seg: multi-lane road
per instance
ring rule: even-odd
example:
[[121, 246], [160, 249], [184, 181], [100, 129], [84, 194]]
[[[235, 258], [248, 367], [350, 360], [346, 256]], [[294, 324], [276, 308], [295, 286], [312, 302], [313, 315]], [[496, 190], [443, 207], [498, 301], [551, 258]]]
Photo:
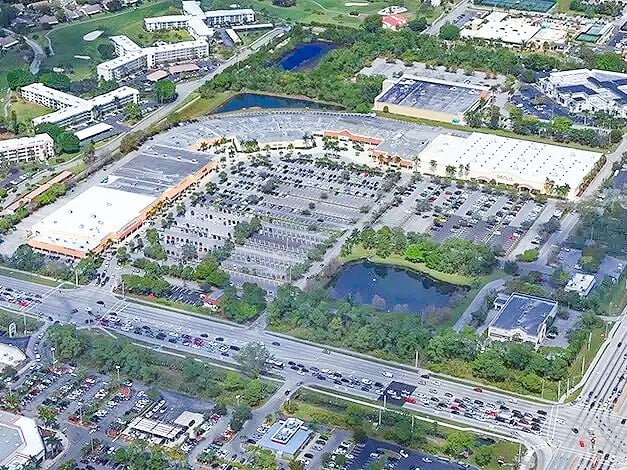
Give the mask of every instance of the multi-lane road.
[[[289, 368], [290, 361], [308, 368], [328, 369], [347, 377], [382, 383], [384, 388], [392, 381], [401, 382], [417, 388], [411, 393], [413, 397], [446, 396], [465, 398], [470, 402], [478, 400], [484, 403], [499, 404], [533, 417], [542, 416], [541, 430], [536, 433], [527, 433], [492, 419], [478, 419], [478, 415], [451, 414], [448, 408], [427, 407], [419, 400], [415, 403], [405, 403], [403, 407], [440, 419], [457, 422], [473, 429], [499, 434], [521, 442], [534, 451], [538, 468], [555, 469], [627, 469], [627, 455], [624, 442], [627, 437], [627, 425], [620, 424], [627, 413], [624, 403], [626, 397], [618, 394], [624, 387], [626, 381], [621, 378], [627, 367], [627, 321], [617, 322], [581, 391], [580, 398], [573, 404], [559, 404], [516, 397], [494, 390], [478, 389], [473, 384], [450, 380], [445, 377], [422, 377], [426, 371], [333, 350], [329, 353], [324, 347], [276, 335], [259, 328], [240, 326], [118, 298], [108, 291], [90, 286], [70, 289], [53, 288], [9, 277], [0, 276], [0, 286], [40, 295], [42, 303], [33, 303], [22, 309], [47, 321], [73, 322], [80, 327], [86, 327], [85, 319], [105, 318], [115, 313], [121, 324], [127, 323], [135, 326], [205, 338], [209, 341], [221, 337], [226, 345], [242, 346], [251, 342], [263, 342], [276, 359], [283, 361], [287, 365], [281, 373], [291, 382], [312, 385], [370, 400], [379, 398], [377, 387], [361, 388], [318, 378]], [[192, 347], [135, 334], [132, 329], [123, 333], [154, 345], [229, 362], [234, 362], [233, 356], [224, 356], [216, 349]], [[20, 310], [16, 304], [3, 303], [2, 307]]]

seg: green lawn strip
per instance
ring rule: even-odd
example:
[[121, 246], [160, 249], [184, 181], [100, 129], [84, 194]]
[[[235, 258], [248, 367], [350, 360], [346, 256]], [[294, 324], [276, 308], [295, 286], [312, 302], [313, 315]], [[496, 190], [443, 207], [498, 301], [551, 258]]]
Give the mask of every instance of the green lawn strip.
[[18, 279], [43, 285], [52, 287], [56, 287], [60, 285], [63, 281], [55, 280], [55, 279], [36, 274], [5, 267], [0, 266], [0, 275], [4, 275]]
[[230, 91], [218, 92], [214, 97], [208, 98], [202, 98], [198, 92], [191, 93], [176, 111], [173, 112], [177, 114], [184, 120], [199, 118], [207, 114], [225, 102], [237, 93]]
[[[571, 379], [571, 388], [580, 381], [604, 342], [606, 338], [605, 333], [605, 329], [601, 328], [593, 331], [591, 336], [590, 349], [587, 348], [587, 344], [580, 350], [572, 364], [570, 365], [568, 375]], [[582, 363], [585, 358], [585, 362], [582, 375]], [[562, 394], [566, 391], [562, 386]]]
[[627, 289], [625, 289], [625, 283], [627, 280], [627, 276], [622, 276], [616, 283], [611, 290], [610, 294], [607, 298], [607, 315], [620, 315], [627, 305]]
[[[296, 410], [292, 415], [306, 421], [321, 422], [328, 425], [351, 430], [346, 421], [346, 416], [340, 407], [349, 405], [354, 399], [378, 409], [383, 403], [360, 397], [351, 396], [340, 392], [327, 390], [322, 387], [314, 386], [304, 390], [300, 390], [291, 401], [296, 405]], [[388, 405], [388, 409], [410, 416], [414, 416], [424, 421], [439, 422], [438, 431], [446, 435], [456, 428], [473, 427], [447, 419], [421, 413], [414, 410]], [[506, 462], [513, 462], [519, 453], [520, 443], [509, 441], [503, 436], [504, 440], [498, 440], [494, 446], [492, 463], [482, 468], [494, 469], [501, 468], [498, 464], [498, 458], [502, 457]], [[428, 442], [413, 449], [436, 454], [442, 454], [441, 448], [443, 441], [432, 436], [428, 436]], [[381, 427], [368, 434], [373, 438], [380, 440], [386, 440], [387, 434], [385, 427]], [[314, 391], [317, 389], [340, 397], [333, 397]], [[328, 407], [323, 406], [319, 401], [327, 401]], [[478, 436], [481, 435], [481, 430], [472, 433]], [[491, 430], [490, 433], [499, 434], [498, 430]], [[475, 450], [477, 446], [472, 446], [471, 450]], [[472, 456], [467, 462], [472, 463]], [[449, 431], [448, 426], [454, 428]]]
[[26, 312], [22, 312], [24, 313], [9, 310], [4, 308], [0, 308], [0, 330], [7, 334], [10, 323], [15, 323], [17, 333], [24, 333], [26, 330], [30, 332], [37, 330], [44, 324], [36, 318], [33, 314]]
[[175, 311], [179, 313], [188, 313], [200, 318], [205, 318], [209, 317], [211, 320], [223, 323], [231, 326], [244, 327], [246, 324], [239, 324], [222, 317], [215, 315], [211, 309], [187, 304], [157, 297], [139, 296], [132, 294], [126, 294], [125, 300], [136, 303], [151, 304], [156, 304], [168, 310]]
[[473, 128], [457, 125], [452, 123], [400, 115], [382, 112], [377, 112], [378, 116], [390, 119], [411, 122], [431, 126], [439, 127], [466, 132], [477, 132], [512, 138], [565, 147], [591, 151], [600, 152], [607, 154], [612, 153], [615, 149], [617, 145], [613, 144], [607, 148], [602, 149], [587, 146], [576, 143], [570, 143], [560, 142], [538, 136], [530, 135], [523, 135], [504, 129], [492, 129], [484, 127], [480, 128]]

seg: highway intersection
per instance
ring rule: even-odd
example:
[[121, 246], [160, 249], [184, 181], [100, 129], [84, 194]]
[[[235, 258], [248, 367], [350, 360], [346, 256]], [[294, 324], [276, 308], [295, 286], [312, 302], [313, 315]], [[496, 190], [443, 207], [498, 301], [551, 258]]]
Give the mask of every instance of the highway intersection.
[[[36, 316], [47, 322], [73, 323], [82, 328], [91, 328], [102, 320], [117, 319], [108, 329], [152, 345], [157, 349], [193, 354], [228, 363], [235, 362], [232, 351], [251, 342], [263, 342], [276, 359], [284, 362], [285, 368], [279, 372], [286, 380], [299, 386], [313, 386], [337, 393], [382, 403], [389, 382], [403, 383], [414, 389], [403, 407], [440, 421], [453, 422], [481, 433], [499, 435], [522, 443], [535, 453], [537, 469], [627, 469], [627, 423], [626, 396], [619, 394], [625, 388], [627, 368], [627, 314], [616, 322], [587, 376], [577, 401], [567, 404], [526, 398], [456, 379], [430, 374], [424, 370], [305, 342], [266, 331], [255, 326], [245, 327], [218, 320], [119, 298], [107, 290], [89, 286], [76, 288], [50, 287], [0, 275], [0, 286], [39, 295], [41, 302], [34, 302], [25, 307], [4, 303], [4, 307]], [[142, 334], [142, 329], [206, 338], [207, 348], [188, 343], [166, 341]], [[489, 419], [492, 407], [509, 416], [513, 413], [537, 427], [522, 432], [520, 428], [506, 422]], [[453, 414], [450, 407], [452, 400], [469, 405], [466, 413]], [[427, 397], [434, 397], [447, 405], [436, 406]], [[523, 461], [528, 466], [531, 459]]]

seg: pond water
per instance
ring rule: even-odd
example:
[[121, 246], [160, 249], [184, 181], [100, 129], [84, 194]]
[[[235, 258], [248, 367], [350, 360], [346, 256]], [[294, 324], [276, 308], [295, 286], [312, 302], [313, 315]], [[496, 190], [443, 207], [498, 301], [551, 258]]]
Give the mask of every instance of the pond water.
[[378, 310], [387, 311], [412, 312], [416, 313], [427, 314], [443, 308], [449, 308], [455, 305], [466, 290], [462, 287], [438, 281], [426, 275], [406, 269], [364, 261], [354, 262], [343, 266], [331, 283], [331, 296], [336, 299], [350, 299], [354, 304], [369, 305]]
[[291, 108], [302, 109], [302, 108], [335, 110], [341, 109], [335, 106], [323, 104], [303, 99], [276, 96], [252, 93], [241, 93], [230, 98], [221, 105], [213, 110], [210, 114], [214, 114], [237, 111], [248, 109], [287, 109]]
[[326, 42], [311, 42], [300, 44], [293, 49], [282, 56], [277, 65], [283, 70], [292, 71], [298, 71], [316, 66], [323, 57], [329, 52], [337, 47], [335, 44]]

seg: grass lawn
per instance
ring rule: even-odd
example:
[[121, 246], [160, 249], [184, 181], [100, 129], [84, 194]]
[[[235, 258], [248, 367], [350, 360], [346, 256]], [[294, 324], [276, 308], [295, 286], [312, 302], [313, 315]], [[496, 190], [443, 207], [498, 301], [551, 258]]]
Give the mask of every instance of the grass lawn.
[[0, 274], [22, 280], [32, 282], [43, 285], [53, 287], [57, 287], [62, 282], [34, 274], [5, 267], [0, 266]]
[[[382, 0], [298, 0], [295, 6], [285, 8], [272, 5], [272, 3], [262, 0], [245, 0], [237, 4], [243, 7], [250, 7], [269, 20], [279, 18], [302, 23], [316, 23], [338, 24], [349, 26], [356, 26], [362, 23], [366, 15], [375, 14], [390, 3]], [[418, 16], [423, 16], [430, 20], [437, 18], [442, 13], [442, 8], [434, 8], [423, 4], [416, 0], [407, 0], [404, 4], [408, 11], [407, 16], [411, 18]], [[228, 6], [229, 2], [222, 2], [218, 4], [214, 1], [202, 0], [203, 7], [220, 8]]]
[[196, 92], [192, 93], [181, 105], [175, 112], [181, 116], [185, 120], [197, 118], [201, 117], [222, 104], [237, 93], [231, 91], [217, 92], [213, 98], [203, 98]]
[[11, 104], [9, 110], [9, 116], [11, 111], [15, 111], [19, 122], [27, 122], [36, 117], [47, 114], [53, 111], [53, 110], [44, 106], [35, 103], [27, 102], [13, 95], [11, 99]]
[[[73, 80], [87, 78], [94, 74], [96, 65], [104, 61], [97, 49], [98, 45], [108, 42], [108, 35], [127, 35], [133, 40], [144, 45], [150, 44], [153, 37], [161, 36], [167, 39], [170, 35], [161, 33], [157, 35], [145, 31], [143, 27], [143, 21], [145, 17], [159, 16], [167, 14], [169, 9], [174, 7], [174, 0], [162, 0], [164, 1], [151, 2], [134, 9], [126, 9], [114, 14], [105, 13], [84, 21], [60, 25], [49, 32], [48, 36], [51, 40], [55, 55], [48, 57], [42, 65], [47, 68], [63, 67]], [[84, 35], [94, 30], [103, 30], [103, 34], [96, 40], [90, 42], [82, 40]], [[88, 60], [75, 58], [74, 55], [89, 56]], [[171, 35], [173, 38], [177, 31], [173, 31]], [[181, 37], [188, 37], [186, 31]]]
[[627, 304], [627, 291], [625, 288], [625, 282], [627, 281], [627, 277], [623, 276], [619, 280], [614, 286], [610, 292], [610, 294], [607, 306], [607, 315], [619, 315], [624, 309]]
[[[599, 350], [606, 338], [605, 333], [605, 327], [592, 332], [590, 343], [590, 349], [587, 349], [587, 343], [578, 354], [569, 369], [568, 377], [571, 377], [571, 387], [580, 381], [582, 377], [582, 362], [585, 360], [583, 371], [584, 375], [587, 369]], [[562, 388], [562, 394], [566, 391]]]
[[24, 44], [19, 44], [7, 50], [0, 51], [0, 104], [4, 105], [6, 98], [6, 91], [8, 87], [6, 79], [6, 73], [13, 68], [20, 67], [27, 69], [32, 55], [30, 48]]

